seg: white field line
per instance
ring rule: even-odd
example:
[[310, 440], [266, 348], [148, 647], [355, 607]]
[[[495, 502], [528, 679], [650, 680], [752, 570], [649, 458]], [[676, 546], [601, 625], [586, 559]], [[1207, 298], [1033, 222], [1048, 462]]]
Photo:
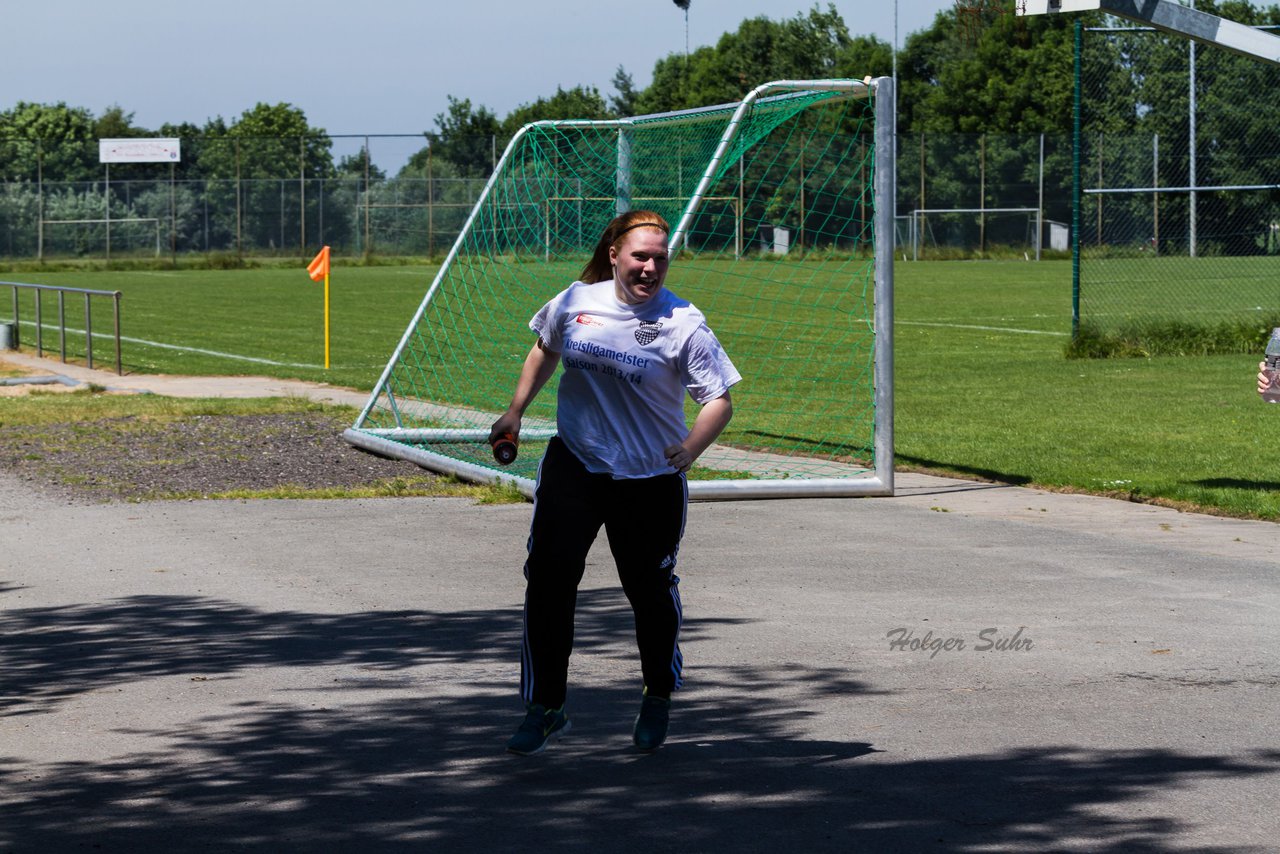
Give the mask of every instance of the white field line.
[[1056, 331], [1042, 330], [1036, 330], [978, 325], [935, 322], [909, 321], [895, 320], [895, 324], [946, 328], [965, 329], [1000, 332], [1018, 334], [1061, 336], [1066, 336], [1070, 333]]
[[[121, 341], [164, 349], [200, 354], [214, 357], [282, 367], [321, 369], [321, 365], [313, 364], [282, 362], [263, 358], [170, 344], [126, 336], [121, 336]], [[932, 327], [966, 329], [1022, 334], [1058, 336], [1065, 336], [1069, 333], [1053, 331], [1021, 329], [978, 325], [931, 322], [894, 320], [896, 324]], [[114, 334], [95, 332], [92, 337], [113, 340]], [[68, 327], [67, 332], [83, 336], [85, 331]], [[23, 326], [35, 326], [34, 321], [21, 321]]]
[[[164, 349], [200, 354], [215, 357], [283, 367], [322, 369], [323, 365], [283, 362], [263, 358], [170, 344], [125, 336], [121, 336], [121, 341]], [[93, 332], [93, 337], [97, 339], [114, 340], [114, 333]], [[66, 331], [69, 334], [84, 335], [84, 330], [67, 327]], [[34, 321], [27, 321], [23, 320], [21, 325], [35, 327]]]

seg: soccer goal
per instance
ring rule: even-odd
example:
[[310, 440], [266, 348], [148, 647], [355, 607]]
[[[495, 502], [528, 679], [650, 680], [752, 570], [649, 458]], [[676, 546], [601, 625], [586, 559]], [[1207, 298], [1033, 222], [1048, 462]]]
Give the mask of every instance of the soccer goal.
[[1028, 259], [1041, 257], [1042, 212], [1037, 208], [1017, 207], [995, 207], [991, 208], [952, 208], [914, 209], [907, 221], [906, 241], [912, 246], [913, 260], [920, 260], [922, 247], [927, 247], [936, 251], [945, 248], [957, 248], [984, 254], [993, 250], [1004, 253], [1020, 252]]
[[890, 78], [871, 80], [779, 81], [758, 86], [739, 103], [608, 121], [550, 121], [528, 124], [512, 139], [355, 423], [343, 436], [353, 445], [477, 482], [510, 482], [531, 497], [543, 446], [554, 433], [555, 378], [525, 413], [518, 460], [500, 467], [486, 442], [490, 426], [507, 405], [533, 336], [527, 322], [541, 305], [577, 278], [606, 223], [621, 211], [654, 209], [674, 224], [667, 286], [702, 310], [745, 379], [733, 390], [735, 418], [689, 474], [690, 496], [705, 499], [892, 494], [892, 280], [895, 97]]

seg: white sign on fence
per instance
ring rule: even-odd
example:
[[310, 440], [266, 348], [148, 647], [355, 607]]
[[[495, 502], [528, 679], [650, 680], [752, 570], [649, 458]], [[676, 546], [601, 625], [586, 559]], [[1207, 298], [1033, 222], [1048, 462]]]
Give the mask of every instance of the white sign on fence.
[[99, 163], [107, 163], [180, 162], [180, 140], [176, 138], [154, 138], [134, 139], [99, 139]]

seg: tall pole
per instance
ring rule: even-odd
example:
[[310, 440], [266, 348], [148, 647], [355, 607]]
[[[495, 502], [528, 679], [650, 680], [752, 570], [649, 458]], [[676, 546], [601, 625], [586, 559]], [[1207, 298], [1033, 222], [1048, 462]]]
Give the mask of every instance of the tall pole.
[[[364, 254], [367, 259], [370, 255], [370, 206], [371, 198], [370, 175], [370, 144], [368, 135], [366, 135], [364, 141]], [[428, 159], [428, 179], [430, 176], [430, 159]], [[430, 151], [428, 147], [428, 158], [430, 158]]]
[[894, 84], [895, 100], [897, 96], [898, 81], [897, 64], [897, 55], [899, 39], [899, 33], [898, 2], [895, 0], [894, 5], [894, 31], [892, 51], [892, 77]]
[[170, 201], [171, 215], [170, 233], [171, 263], [176, 264], [176, 163], [171, 161]]
[[[899, 40], [899, 33], [898, 0], [894, 1], [894, 31], [892, 55], [892, 73], [894, 104], [894, 123], [892, 141], [895, 157], [895, 165], [898, 149], [898, 126], [899, 87], [897, 65], [897, 56]], [[890, 201], [893, 211], [896, 234], [897, 212], [897, 175], [895, 166], [892, 184], [892, 192]]]
[[306, 246], [305, 185], [305, 137], [299, 136], [299, 191], [300, 235], [299, 256], [305, 257]]
[[242, 234], [242, 193], [241, 170], [241, 150], [239, 136], [235, 140], [236, 176], [236, 252], [238, 257], [243, 255]]
[[1081, 170], [1081, 86], [1082, 64], [1082, 22], [1078, 17], [1074, 23], [1074, 48], [1073, 125], [1072, 207], [1071, 241], [1072, 249], [1072, 340], [1078, 339], [1080, 318], [1080, 236]]
[[1042, 260], [1043, 227], [1044, 209], [1044, 170], [1045, 136], [1043, 132], [1039, 135], [1038, 197], [1038, 205], [1036, 223], [1036, 230], [1035, 249], [1037, 262]]
[[44, 222], [45, 218], [44, 209], [43, 184], [43, 138], [37, 138], [37, 209], [38, 217], [37, 248], [38, 260], [43, 263], [44, 257]]
[[1152, 186], [1157, 189], [1153, 196], [1153, 226], [1152, 249], [1154, 254], [1159, 255], [1159, 195], [1158, 191], [1159, 183], [1159, 134], [1155, 133], [1153, 137], [1153, 181]]
[[[1191, 188], [1189, 199], [1189, 257], [1197, 257], [1197, 230], [1196, 153], [1196, 42], [1190, 39], [1189, 46], [1189, 184]], [[1194, 0], [1189, 0], [1188, 4], [1193, 10], [1195, 6]]]
[[686, 4], [684, 9], [685, 27], [686, 42], [685, 59], [685, 63], [686, 77], [688, 72], [689, 48], [689, 22], [688, 17], [689, 13], [688, 4]]
[[104, 183], [105, 187], [104, 198], [106, 243], [105, 247], [106, 255], [106, 261], [109, 268], [111, 257], [111, 230], [110, 207], [110, 163], [104, 164]]

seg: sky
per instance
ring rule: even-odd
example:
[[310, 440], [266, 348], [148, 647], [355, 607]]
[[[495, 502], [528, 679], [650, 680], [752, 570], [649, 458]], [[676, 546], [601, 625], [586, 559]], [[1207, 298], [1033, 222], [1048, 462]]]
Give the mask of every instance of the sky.
[[[0, 111], [20, 101], [70, 104], [98, 113], [115, 104], [134, 114], [134, 124], [149, 128], [184, 120], [200, 125], [219, 114], [230, 121], [258, 102], [287, 102], [303, 109], [311, 125], [335, 134], [419, 134], [432, 129], [450, 94], [486, 107], [500, 118], [517, 106], [577, 85], [595, 86], [607, 99], [619, 64], [630, 73], [637, 88], [648, 86], [656, 60], [685, 50], [685, 14], [670, 0], [465, 0], [347, 0], [230, 0], [160, 4], [135, 0], [56, 0], [5, 4], [6, 45], [0, 53]], [[900, 45], [910, 33], [929, 27], [938, 11], [953, 6], [953, 0], [835, 0], [834, 4], [853, 34], [872, 34], [892, 44], [896, 11]], [[750, 17], [792, 18], [814, 7], [814, 0], [691, 0], [687, 26], [690, 50], [712, 43]], [[370, 140], [374, 160], [399, 161], [421, 141]], [[335, 154], [364, 143], [335, 144]]]

